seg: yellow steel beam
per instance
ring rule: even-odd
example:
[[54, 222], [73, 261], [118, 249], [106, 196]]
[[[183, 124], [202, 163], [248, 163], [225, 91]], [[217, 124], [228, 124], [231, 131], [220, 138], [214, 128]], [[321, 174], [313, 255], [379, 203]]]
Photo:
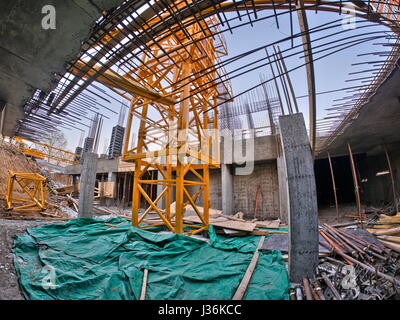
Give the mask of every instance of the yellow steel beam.
[[[36, 158], [43, 159], [47, 158], [73, 165], [79, 163], [78, 161], [71, 160], [64, 157], [51, 154], [50, 150], [56, 150], [62, 152], [66, 156], [73, 156], [79, 158], [81, 157], [81, 155], [71, 152], [67, 150], [36, 141], [31, 140], [27, 138], [23, 138], [17, 136], [13, 139], [22, 145], [19, 146], [22, 152], [26, 155], [32, 156]], [[47, 149], [50, 153], [48, 153], [35, 149], [24, 148], [24, 142], [29, 142], [37, 146], [41, 146]]]
[[[109, 71], [105, 71], [96, 78], [96, 81], [102, 83], [108, 87], [122, 90], [130, 93], [157, 102], [168, 105], [173, 105], [177, 102], [170, 97], [166, 97], [155, 91], [126, 76], [119, 76], [114, 72]], [[72, 67], [71, 72], [76, 75], [81, 75], [81, 71], [79, 69], [85, 68], [85, 64], [81, 61], [78, 61], [75, 65], [79, 68]], [[83, 78], [87, 78], [93, 76], [102, 68], [95, 64], [87, 73]]]

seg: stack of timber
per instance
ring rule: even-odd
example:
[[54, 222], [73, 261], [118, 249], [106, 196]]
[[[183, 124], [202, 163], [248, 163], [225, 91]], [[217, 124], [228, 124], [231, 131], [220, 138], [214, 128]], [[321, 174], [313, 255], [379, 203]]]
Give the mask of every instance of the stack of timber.
[[374, 225], [374, 229], [369, 229], [369, 231], [377, 237], [381, 243], [382, 243], [387, 247], [395, 251], [400, 253], [400, 212], [394, 216], [380, 215], [378, 222]]
[[[263, 236], [274, 233], [287, 233], [287, 231], [272, 230], [275, 229], [286, 228], [286, 225], [281, 225], [280, 220], [263, 221], [253, 220], [250, 221], [243, 219], [243, 213], [239, 212], [232, 216], [226, 215], [220, 210], [209, 208], [209, 224], [217, 228], [216, 229], [217, 233], [222, 233], [233, 236], [252, 235], [258, 235]], [[201, 220], [194, 210], [191, 205], [187, 205], [185, 208], [184, 222], [191, 224], [202, 224]], [[170, 209], [172, 215], [175, 211], [175, 203], [172, 203]], [[202, 215], [203, 212], [203, 208], [198, 206], [197, 208]]]

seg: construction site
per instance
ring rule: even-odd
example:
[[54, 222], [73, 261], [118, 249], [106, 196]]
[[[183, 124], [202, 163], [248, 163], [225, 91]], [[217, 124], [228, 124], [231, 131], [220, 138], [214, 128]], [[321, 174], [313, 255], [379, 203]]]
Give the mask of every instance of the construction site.
[[[316, 1], [312, 0], [0, 0], [0, 300], [400, 300], [400, 31], [399, 0]], [[164, 314], [177, 314], [165, 307]], [[221, 315], [213, 309], [208, 315]]]

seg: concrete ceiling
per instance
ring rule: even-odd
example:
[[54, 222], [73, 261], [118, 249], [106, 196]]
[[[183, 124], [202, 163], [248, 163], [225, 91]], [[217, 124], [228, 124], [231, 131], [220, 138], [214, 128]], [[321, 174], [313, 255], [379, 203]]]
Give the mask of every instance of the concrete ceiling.
[[[382, 150], [381, 146], [395, 144], [400, 142], [400, 71], [397, 63], [396, 67], [389, 76], [380, 86], [367, 104], [364, 105], [360, 111], [359, 116], [346, 128], [344, 132], [335, 139], [330, 145], [327, 150], [334, 156], [348, 154], [347, 147], [347, 143], [351, 144], [353, 153], [370, 153], [378, 150]], [[324, 152], [319, 155], [323, 156]]]
[[[33, 94], [37, 88], [45, 92], [50, 91], [55, 84], [53, 74], [58, 73], [64, 74], [67, 63], [77, 56], [80, 50], [82, 42], [89, 37], [96, 21], [102, 16], [103, 11], [107, 11], [121, 4], [124, 0], [36, 0], [32, 1], [22, 0], [14, 0], [12, 1], [1, 1], [0, 8], [0, 111], [4, 109], [0, 130], [3, 135], [12, 135], [16, 125], [16, 120], [23, 118], [23, 107], [25, 103]], [[44, 30], [41, 23], [43, 18], [42, 9], [44, 5], [53, 5], [56, 10], [56, 30]]]

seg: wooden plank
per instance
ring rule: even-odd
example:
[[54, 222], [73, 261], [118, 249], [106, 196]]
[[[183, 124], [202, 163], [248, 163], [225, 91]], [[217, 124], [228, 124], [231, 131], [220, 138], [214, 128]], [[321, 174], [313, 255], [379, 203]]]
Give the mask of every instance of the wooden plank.
[[278, 219], [279, 220], [267, 221], [255, 221], [256, 227], [261, 228], [269, 228], [276, 229], [280, 227], [280, 220]]
[[146, 269], [144, 269], [144, 273], [143, 277], [141, 293], [140, 298], [140, 300], [145, 300], [145, 298], [147, 286], [148, 270]]
[[[243, 231], [252, 232], [256, 228], [256, 224], [255, 223], [247, 222], [234, 221], [228, 220], [224, 221], [210, 218], [209, 223], [210, 224], [214, 226], [229, 229]], [[201, 221], [198, 216], [186, 216], [188, 217], [184, 217], [184, 221], [192, 223], [201, 223]]]
[[229, 221], [213, 221], [211, 224], [214, 226], [230, 229], [244, 231], [252, 232], [256, 228], [256, 224], [254, 223], [249, 222]]
[[400, 223], [400, 215], [399, 213], [394, 216], [389, 216], [382, 214], [380, 215], [379, 222], [388, 223]]
[[380, 242], [386, 246], [386, 247], [396, 251], [399, 252], [400, 252], [400, 244], [387, 241], [380, 240]]
[[[223, 212], [220, 210], [209, 208], [209, 216], [210, 218], [215, 217], [219, 217], [217, 216], [223, 215]], [[176, 204], [176, 202], [173, 202], [170, 206], [170, 211], [172, 216], [175, 212]], [[193, 207], [189, 204], [185, 206], [185, 211], [188, 211], [195, 212], [193, 208]], [[202, 215], [204, 211], [203, 207], [197, 206], [197, 208]]]
[[262, 236], [255, 251], [251, 261], [242, 280], [233, 297], [232, 300], [241, 300], [246, 292], [247, 288], [252, 276], [258, 261], [259, 255], [259, 250], [262, 246], [265, 240], [265, 236]]
[[288, 234], [288, 232], [286, 231], [281, 231], [265, 230], [255, 230], [250, 233], [251, 235], [255, 235], [260, 236], [260, 235], [277, 234]]
[[377, 236], [380, 235], [393, 235], [399, 233], [400, 233], [400, 227], [398, 227], [396, 228], [387, 229], [380, 231], [372, 231], [373, 234]]
[[395, 236], [381, 235], [383, 236], [378, 236], [378, 239], [383, 240], [384, 240], [396, 243], [400, 243], [400, 237]]
[[218, 214], [218, 216], [223, 217], [230, 220], [237, 221], [246, 222], [246, 220], [240, 218], [234, 217], [236, 216], [231, 216], [223, 214]]

